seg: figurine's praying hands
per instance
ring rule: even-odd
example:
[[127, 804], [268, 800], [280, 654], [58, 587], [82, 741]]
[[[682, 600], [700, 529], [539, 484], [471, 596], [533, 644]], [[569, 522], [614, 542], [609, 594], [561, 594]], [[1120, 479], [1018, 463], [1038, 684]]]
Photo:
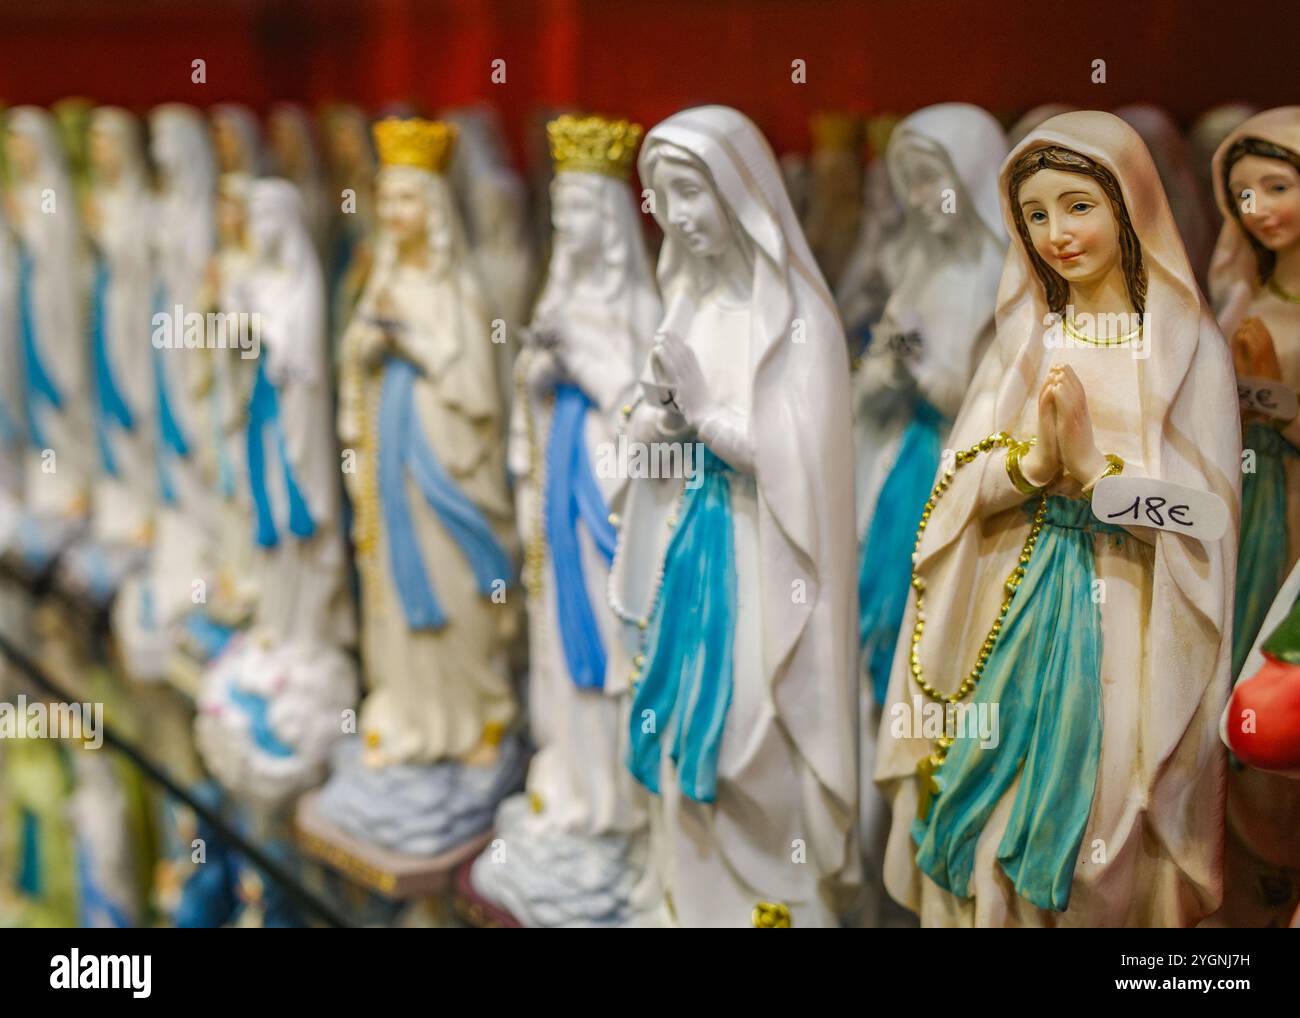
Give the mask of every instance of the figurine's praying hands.
[[682, 415], [691, 426], [697, 428], [708, 415], [713, 406], [713, 400], [701, 366], [693, 350], [676, 333], [666, 332], [659, 335], [652, 353], [654, 366], [661, 382], [673, 390], [674, 400]]
[[1055, 407], [1055, 435], [1061, 463], [1069, 474], [1082, 485], [1086, 485], [1106, 469], [1107, 461], [1096, 445], [1086, 393], [1077, 375], [1069, 365], [1058, 365], [1050, 368], [1044, 388]]

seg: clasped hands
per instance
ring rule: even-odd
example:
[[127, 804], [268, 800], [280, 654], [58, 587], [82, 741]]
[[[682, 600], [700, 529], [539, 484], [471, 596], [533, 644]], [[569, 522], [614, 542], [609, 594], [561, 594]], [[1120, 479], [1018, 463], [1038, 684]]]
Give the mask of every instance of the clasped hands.
[[679, 410], [663, 410], [664, 414], [682, 418], [696, 431], [715, 409], [713, 398], [696, 354], [681, 337], [671, 332], [658, 333], [651, 357], [659, 382], [673, 390], [673, 400]]
[[359, 326], [358, 347], [362, 363], [372, 371], [380, 367], [389, 355], [399, 350], [399, 336], [403, 329], [402, 323], [398, 320], [395, 303], [390, 293], [386, 289], [378, 295], [371, 313]]
[[1038, 397], [1038, 420], [1037, 441], [1019, 462], [1027, 480], [1038, 487], [1050, 484], [1064, 470], [1083, 487], [1093, 481], [1108, 467], [1108, 461], [1096, 445], [1086, 393], [1076, 373], [1069, 365], [1056, 365], [1050, 369]]

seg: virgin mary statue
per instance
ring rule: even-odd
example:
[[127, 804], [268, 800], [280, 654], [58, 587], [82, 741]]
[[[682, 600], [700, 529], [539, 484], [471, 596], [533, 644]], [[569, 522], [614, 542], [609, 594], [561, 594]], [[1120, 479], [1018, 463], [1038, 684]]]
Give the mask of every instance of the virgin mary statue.
[[1234, 427], [1236, 393], [1228, 351], [1199, 290], [1150, 155], [1135, 131], [1109, 113], [1079, 112], [1054, 117], [1032, 131], [1009, 156], [999, 175], [1003, 217], [1012, 241], [999, 292], [996, 335], [953, 427], [954, 463], [939, 474], [918, 533], [910, 604], [898, 645], [877, 748], [876, 779], [892, 800], [893, 818], [885, 862], [885, 887], [928, 926], [1183, 926], [1214, 912], [1220, 899], [1225, 762], [1216, 727], [1229, 688], [1234, 542], [1106, 521], [1094, 513], [1093, 488], [1111, 475], [1196, 488], [1237, 516], [1240, 442]]
[[633, 775], [651, 795], [652, 889], [664, 921], [689, 926], [832, 926], [846, 883], [856, 882], [856, 659], [852, 467], [847, 350], [835, 306], [795, 218], [776, 160], [756, 126], [736, 110], [712, 105], [678, 113], [649, 132], [638, 163], [642, 182], [653, 190], [655, 216], [666, 233], [658, 270], [666, 310], [644, 382], [650, 395], [629, 413], [629, 436], [637, 443], [686, 443], [700, 451], [679, 457], [677, 475], [633, 479], [611, 580], [611, 603], [622, 624], [608, 682], [632, 682], [629, 763]]
[[345, 764], [324, 791], [320, 808], [331, 819], [364, 838], [408, 854], [437, 856], [488, 829], [497, 802], [522, 778], [522, 750], [513, 733], [518, 708], [509, 665], [510, 642], [518, 631], [512, 512], [506, 486], [503, 409], [495, 376], [489, 311], [465, 245], [445, 173], [456, 135], [446, 123], [389, 118], [374, 128], [381, 162], [377, 183], [380, 230], [374, 267], [344, 340], [339, 423], [345, 458], [344, 475], [357, 510], [353, 528], [361, 581], [361, 651], [368, 692], [359, 719], [363, 748], [345, 742], [345, 752], [360, 755]]
[[627, 183], [642, 130], [624, 120], [564, 115], [547, 126], [557, 175], [550, 191], [554, 236], [550, 269], [516, 373], [511, 457], [526, 553], [525, 581], [530, 594], [530, 730], [538, 750], [529, 767], [527, 795], [507, 800], [498, 812], [496, 832], [514, 848], [504, 860], [489, 847], [474, 863], [474, 888], [529, 926], [618, 925], [629, 920], [629, 895], [640, 869], [634, 858], [644, 846], [645, 818], [622, 760], [626, 685], [606, 691], [607, 649], [616, 623], [605, 598], [626, 476], [611, 468], [622, 408], [631, 398], [661, 311], [635, 203]]

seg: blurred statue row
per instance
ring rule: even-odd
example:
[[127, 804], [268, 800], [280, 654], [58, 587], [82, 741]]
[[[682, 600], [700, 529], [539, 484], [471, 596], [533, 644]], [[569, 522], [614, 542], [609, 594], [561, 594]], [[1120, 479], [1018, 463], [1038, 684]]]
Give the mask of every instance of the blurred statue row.
[[[290, 801], [315, 785], [314, 816], [384, 858], [464, 865], [464, 892], [490, 915], [527, 926], [616, 925], [1260, 925], [1286, 921], [1300, 898], [1300, 684], [1296, 626], [1297, 480], [1300, 296], [1300, 107], [1218, 118], [1211, 176], [1223, 223], [1217, 246], [1196, 165], [1167, 117], [1151, 108], [1034, 111], [1009, 135], [982, 109], [950, 102], [880, 127], [863, 176], [861, 124], [825, 116], [805, 178], [737, 111], [716, 105], [678, 112], [647, 133], [628, 121], [568, 114], [550, 122], [550, 269], [534, 303], [522, 197], [483, 117], [385, 119], [374, 126], [377, 173], [358, 116], [337, 114], [337, 217], [300, 113], [279, 107], [270, 119], [278, 176], [265, 177], [256, 121], [237, 107], [215, 107], [210, 130], [192, 109], [164, 106], [150, 116], [154, 187], [131, 115], [109, 108], [91, 115], [83, 218], [50, 117], [30, 106], [9, 111], [4, 350], [0, 533], [11, 566], [107, 606], [125, 670], [143, 683], [191, 665], [198, 682], [195, 745], [208, 771], [261, 831], [284, 832]], [[198, 779], [176, 712], [156, 719], [177, 772]], [[212, 883], [198, 867], [175, 878], [195, 915]], [[638, 203], [665, 237], [652, 280]], [[239, 342], [212, 343], [213, 327], [212, 311]]]

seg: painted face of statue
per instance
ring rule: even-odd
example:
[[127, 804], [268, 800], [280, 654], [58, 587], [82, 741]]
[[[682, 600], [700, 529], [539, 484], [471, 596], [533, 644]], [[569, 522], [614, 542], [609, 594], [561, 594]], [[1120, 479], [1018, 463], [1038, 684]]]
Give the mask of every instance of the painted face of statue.
[[1053, 169], [1043, 169], [1029, 177], [1020, 187], [1018, 197], [1019, 207], [1036, 251], [1050, 267], [1071, 285], [1085, 285], [1099, 281], [1121, 265], [1119, 229], [1110, 201], [1096, 180], [1089, 176]]
[[1300, 240], [1300, 172], [1291, 163], [1248, 153], [1232, 166], [1229, 182], [1229, 190], [1239, 204], [1242, 225], [1257, 241], [1270, 251], [1287, 250]]
[[425, 236], [428, 225], [428, 209], [425, 194], [418, 177], [413, 174], [389, 171], [379, 175], [377, 201], [378, 218], [382, 229], [401, 245], [412, 243]]
[[654, 167], [653, 186], [660, 202], [666, 203], [663, 218], [693, 254], [707, 258], [718, 258], [736, 242], [724, 208], [711, 183], [701, 171], [688, 164], [664, 158]]
[[909, 140], [903, 146], [898, 156], [899, 178], [902, 190], [901, 198], [908, 209], [934, 236], [944, 236], [954, 230], [959, 219], [959, 206], [948, 200], [959, 193], [959, 183], [946, 159], [927, 145]]
[[553, 194], [552, 217], [555, 245], [577, 260], [586, 261], [599, 257], [602, 245], [604, 225], [597, 194], [581, 180], [561, 176], [557, 181]]
[[88, 145], [88, 155], [90, 164], [96, 178], [102, 181], [110, 182], [117, 179], [123, 167], [123, 153], [119, 138], [110, 131], [100, 128], [94, 128], [89, 132]]
[[7, 159], [15, 175], [21, 179], [29, 178], [38, 169], [39, 155], [35, 143], [24, 134], [15, 131], [11, 131], [6, 134], [5, 142]]

